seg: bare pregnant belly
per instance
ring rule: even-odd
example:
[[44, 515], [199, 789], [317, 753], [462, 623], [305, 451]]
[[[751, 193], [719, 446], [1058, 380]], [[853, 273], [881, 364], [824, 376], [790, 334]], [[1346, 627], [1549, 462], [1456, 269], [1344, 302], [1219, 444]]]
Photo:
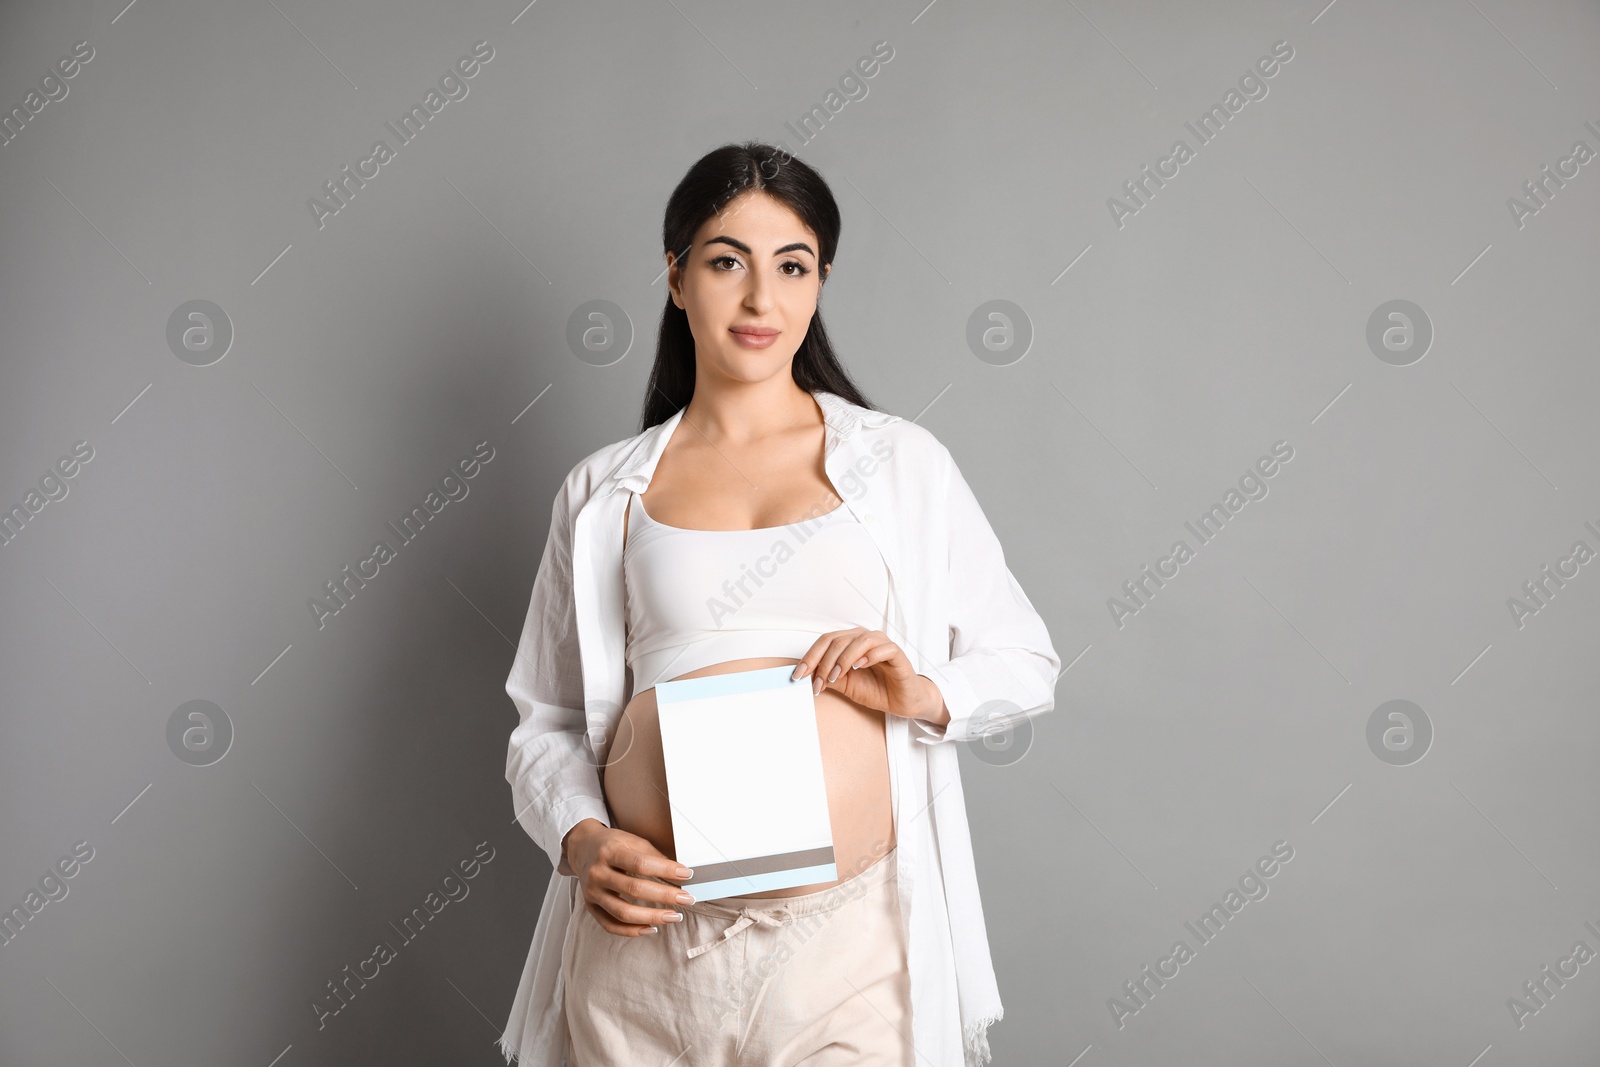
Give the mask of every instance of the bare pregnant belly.
[[[880, 858], [895, 842], [886, 742], [884, 714], [864, 707], [829, 689], [816, 697], [818, 729], [839, 879], [745, 895], [761, 898], [784, 897], [819, 891], [838, 884]], [[654, 688], [638, 693], [628, 704], [615, 727], [606, 765], [601, 769], [602, 786], [615, 826], [651, 841], [666, 857], [676, 858], [657, 714], [656, 695]], [[678, 677], [690, 678], [799, 663], [797, 658], [765, 657], [733, 660], [688, 672]]]

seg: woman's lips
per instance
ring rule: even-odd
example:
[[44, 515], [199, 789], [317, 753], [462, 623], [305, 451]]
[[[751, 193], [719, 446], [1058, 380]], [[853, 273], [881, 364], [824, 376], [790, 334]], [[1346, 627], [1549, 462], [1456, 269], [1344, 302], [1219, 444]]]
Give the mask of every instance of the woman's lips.
[[730, 333], [741, 346], [753, 349], [763, 349], [771, 346], [780, 334], [777, 330], [770, 328], [730, 328]]

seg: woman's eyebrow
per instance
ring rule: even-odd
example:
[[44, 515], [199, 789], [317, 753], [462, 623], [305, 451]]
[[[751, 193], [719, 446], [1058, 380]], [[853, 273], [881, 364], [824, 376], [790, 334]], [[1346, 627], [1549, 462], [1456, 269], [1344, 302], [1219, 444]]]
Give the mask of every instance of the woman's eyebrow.
[[[752, 249], [744, 243], [734, 238], [725, 235], [708, 239], [705, 244], [725, 243], [748, 255], [753, 255]], [[800, 241], [784, 245], [773, 252], [774, 256], [781, 255], [791, 251], [805, 251], [815, 256], [815, 252], [807, 243]]]

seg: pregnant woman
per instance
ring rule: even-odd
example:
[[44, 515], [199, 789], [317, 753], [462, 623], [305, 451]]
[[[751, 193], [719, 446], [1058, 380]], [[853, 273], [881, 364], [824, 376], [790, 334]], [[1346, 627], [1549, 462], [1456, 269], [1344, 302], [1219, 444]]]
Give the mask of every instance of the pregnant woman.
[[[816, 307], [836, 249], [841, 221], [832, 195], [816, 171], [769, 145], [725, 145], [697, 161], [669, 199], [664, 228], [668, 297], [639, 436], [605, 447], [576, 466], [563, 483], [508, 688], [523, 720], [511, 737], [507, 771], [522, 822], [556, 868], [501, 1049], [539, 1067], [679, 1064], [976, 1066], [990, 1059], [985, 1028], [1001, 1014], [978, 894], [955, 754], [948, 742], [983, 737], [1050, 709], [1060, 665], [1042, 621], [1006, 567], [998, 542], [950, 455], [924, 428], [870, 408], [835, 357]], [[666, 681], [781, 666], [812, 680], [837, 879], [702, 901], [680, 888], [693, 874], [677, 864], [654, 686]]]

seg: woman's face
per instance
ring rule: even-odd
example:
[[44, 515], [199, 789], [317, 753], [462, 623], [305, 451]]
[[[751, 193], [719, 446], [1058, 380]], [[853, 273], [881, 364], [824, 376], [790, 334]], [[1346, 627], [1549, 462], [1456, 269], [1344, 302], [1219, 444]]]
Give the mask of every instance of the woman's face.
[[816, 235], [785, 205], [760, 191], [743, 193], [700, 227], [681, 263], [670, 251], [668, 282], [674, 303], [686, 312], [696, 348], [697, 378], [710, 375], [742, 382], [757, 382], [781, 372], [786, 373], [815, 313], [822, 276], [827, 272], [819, 270]]

